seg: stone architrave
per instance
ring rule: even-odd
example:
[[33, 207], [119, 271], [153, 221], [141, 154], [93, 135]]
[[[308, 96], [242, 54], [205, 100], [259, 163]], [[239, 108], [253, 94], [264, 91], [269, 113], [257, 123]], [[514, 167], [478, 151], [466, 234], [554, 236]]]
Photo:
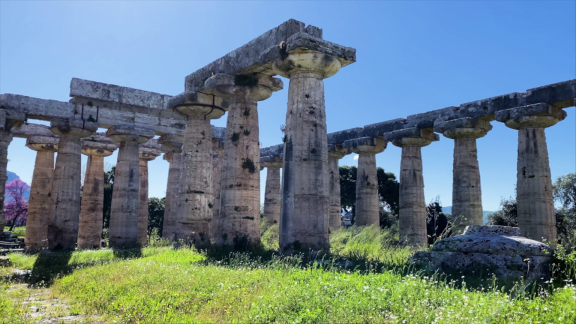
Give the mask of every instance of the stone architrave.
[[230, 104], [228, 113], [221, 179], [221, 203], [219, 221], [219, 227], [215, 233], [216, 243], [224, 245], [260, 245], [260, 165], [259, 131], [257, 102], [269, 98], [273, 92], [283, 88], [283, 84], [280, 79], [261, 74], [232, 76], [226, 75], [216, 75], [206, 81], [206, 88], [214, 88], [215, 94], [229, 100]]
[[164, 218], [163, 222], [162, 237], [175, 242], [178, 238], [180, 220], [182, 215], [182, 203], [181, 198], [183, 194], [181, 189], [182, 187], [182, 181], [183, 157], [182, 153], [183, 139], [179, 136], [167, 134], [162, 136], [158, 139], [158, 143], [172, 150], [172, 152], [165, 153], [163, 159], [170, 164], [169, 169], [166, 193]]
[[467, 226], [472, 225], [483, 225], [483, 214], [481, 185], [476, 140], [486, 135], [492, 128], [489, 122], [484, 120], [473, 118], [463, 118], [446, 121], [437, 121], [434, 125], [434, 131], [443, 133], [446, 138], [454, 139], [454, 147], [452, 205], [452, 213], [454, 224], [452, 228], [452, 235], [457, 235], [462, 233]]
[[139, 150], [139, 201], [138, 232], [138, 241], [141, 246], [145, 246], [148, 242], [148, 222], [149, 218], [148, 203], [149, 181], [148, 180], [148, 162], [153, 160], [157, 157], [162, 154], [161, 146], [157, 144], [156, 140], [153, 139], [148, 142], [140, 145]]
[[47, 231], [48, 221], [53, 208], [51, 195], [54, 166], [54, 152], [57, 151], [59, 139], [57, 136], [31, 136], [27, 138], [26, 146], [37, 152], [30, 191], [27, 222], [26, 221], [25, 249], [28, 251], [38, 251], [47, 246]]
[[58, 151], [54, 172], [52, 184], [53, 211], [48, 222], [48, 245], [51, 250], [75, 250], [78, 237], [79, 219], [81, 207], [80, 191], [81, 183], [81, 138], [88, 137], [97, 130], [97, 124], [89, 121], [64, 119], [54, 118], [51, 123], [51, 131], [60, 136]]
[[324, 79], [336, 74], [342, 66], [337, 58], [327, 54], [305, 50], [287, 53], [273, 62], [273, 68], [276, 73], [290, 79], [286, 117], [282, 191], [282, 212], [280, 224], [280, 251], [287, 254], [298, 252], [329, 250], [329, 188], [327, 179], [328, 169], [328, 151], [324, 89]]
[[344, 142], [344, 147], [348, 148], [353, 152], [359, 155], [358, 159], [358, 163], [356, 187], [355, 220], [355, 224], [359, 226], [375, 225], [379, 226], [379, 212], [380, 208], [378, 196], [378, 185], [376, 161], [375, 155], [384, 151], [388, 143], [381, 138], [364, 137]]
[[341, 227], [341, 212], [342, 214], [341, 199], [340, 174], [339, 169], [339, 160], [349, 153], [339, 145], [328, 145], [328, 161], [329, 165], [328, 170], [329, 196], [329, 229], [331, 233]]
[[183, 204], [182, 216], [176, 229], [175, 239], [182, 239], [186, 242], [199, 246], [208, 244], [209, 240], [212, 211], [210, 207], [215, 203], [212, 191], [212, 138], [210, 120], [220, 118], [228, 108], [228, 102], [217, 96], [201, 93], [186, 92], [172, 98], [169, 102], [169, 107], [188, 117], [183, 144], [183, 156], [182, 195], [181, 200]]
[[384, 139], [392, 142], [393, 146], [402, 147], [400, 179], [399, 208], [399, 222], [400, 240], [408, 245], [417, 246], [426, 246], [427, 242], [426, 207], [424, 195], [424, 188], [421, 147], [429, 145], [433, 141], [439, 140], [439, 136], [430, 129], [409, 128], [384, 134]]
[[138, 237], [139, 201], [140, 174], [139, 169], [139, 145], [145, 143], [154, 136], [154, 132], [150, 129], [131, 126], [116, 126], [109, 128], [106, 134], [112, 140], [119, 143], [119, 147], [118, 158], [115, 171], [114, 186], [111, 208], [109, 231], [109, 245], [113, 248], [136, 248], [141, 247]]
[[212, 208], [212, 215], [211, 226], [212, 236], [215, 241], [217, 240], [216, 233], [218, 232], [220, 215], [221, 201], [221, 180], [223, 161], [224, 143], [223, 139], [213, 138], [212, 139], [213, 144], [212, 165], [212, 169], [213, 173], [212, 178], [213, 188], [214, 202]]
[[281, 193], [280, 170], [282, 166], [282, 159], [278, 157], [262, 157], [261, 159], [260, 168], [267, 168], [267, 174], [265, 187], [264, 206], [264, 217], [268, 223], [268, 225], [278, 224], [280, 220], [281, 206]]
[[557, 234], [550, 167], [545, 132], [545, 128], [552, 126], [566, 118], [566, 112], [559, 108], [541, 103], [532, 105], [504, 110], [497, 112], [495, 117], [499, 121], [504, 122], [507, 127], [518, 130], [517, 190], [517, 205], [518, 225], [521, 235], [537, 241], [544, 240], [554, 246], [557, 241]]

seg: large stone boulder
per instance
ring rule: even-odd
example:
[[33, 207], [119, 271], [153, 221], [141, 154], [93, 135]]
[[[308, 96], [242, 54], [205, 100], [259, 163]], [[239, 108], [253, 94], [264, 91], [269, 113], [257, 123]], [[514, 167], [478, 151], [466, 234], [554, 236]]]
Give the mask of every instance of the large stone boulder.
[[549, 277], [549, 263], [553, 251], [547, 244], [519, 236], [519, 228], [502, 226], [468, 226], [462, 235], [444, 239], [436, 242], [430, 251], [419, 251], [410, 260], [419, 268], [425, 268], [431, 271], [440, 271], [448, 274], [470, 276], [479, 279], [485, 279], [494, 276], [501, 280], [511, 280], [516, 281], [523, 277], [527, 282]]

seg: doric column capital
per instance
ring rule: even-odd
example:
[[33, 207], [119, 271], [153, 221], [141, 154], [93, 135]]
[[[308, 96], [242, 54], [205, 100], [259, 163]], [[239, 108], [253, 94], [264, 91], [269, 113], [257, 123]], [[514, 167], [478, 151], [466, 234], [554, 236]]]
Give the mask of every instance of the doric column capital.
[[150, 161], [161, 155], [163, 151], [167, 151], [162, 145], [158, 143], [158, 140], [154, 139], [152, 139], [147, 142], [139, 146], [139, 159], [145, 161]]
[[333, 144], [328, 144], [328, 155], [329, 159], [340, 159], [349, 154], [348, 150], [341, 145]]
[[263, 156], [265, 157], [260, 157], [260, 167], [261, 169], [265, 168], [278, 169], [282, 168], [283, 162], [282, 158], [278, 156]]
[[429, 145], [431, 142], [439, 140], [439, 136], [432, 131], [434, 130], [430, 129], [409, 128], [407, 129], [403, 129], [387, 133], [384, 134], [384, 139], [388, 141], [392, 142], [392, 144], [398, 147], [406, 147], [408, 146], [421, 147]]
[[374, 137], [364, 137], [360, 138], [348, 140], [343, 143], [343, 147], [349, 150], [354, 153], [358, 154], [365, 153], [372, 153], [374, 154], [383, 152], [387, 146], [387, 141], [380, 137], [372, 138]]
[[168, 107], [182, 114], [192, 118], [217, 119], [223, 116], [228, 109], [229, 106], [229, 102], [221, 97], [213, 94], [206, 94], [199, 92], [185, 92], [171, 98], [168, 102]]
[[51, 122], [51, 130], [54, 134], [62, 136], [69, 136], [81, 138], [88, 137], [98, 129], [97, 123], [83, 120], [68, 119], [60, 118], [53, 118]]
[[299, 49], [282, 55], [273, 62], [273, 71], [284, 77], [289, 78], [296, 73], [309, 72], [319, 74], [323, 80], [324, 79], [334, 75], [341, 69], [342, 65], [340, 61], [335, 57], [324, 53], [303, 49]]
[[158, 143], [162, 145], [176, 153], [181, 153], [182, 151], [183, 144], [183, 140], [182, 136], [173, 134], [164, 134], [159, 137], [157, 141], [158, 141]]
[[462, 118], [445, 121], [437, 120], [434, 123], [434, 131], [442, 134], [446, 137], [451, 139], [462, 138], [479, 138], [484, 136], [493, 128], [489, 121], [476, 118], [466, 117], [467, 118]]
[[102, 133], [96, 133], [89, 137], [81, 139], [82, 145], [82, 154], [89, 156], [110, 156], [118, 148], [118, 144], [107, 137]]
[[57, 151], [59, 141], [59, 137], [55, 136], [33, 136], [35, 135], [27, 137], [26, 142], [26, 146], [31, 149], [37, 151]]
[[117, 125], [108, 129], [105, 135], [115, 142], [130, 142], [140, 144], [147, 143], [150, 139], [154, 137], [154, 131], [150, 129], [146, 128], [129, 125]]
[[281, 79], [259, 73], [250, 73], [252, 74], [240, 75], [235, 75], [217, 74], [205, 81], [205, 88], [213, 88], [216, 95], [229, 100], [235, 97], [243, 97], [248, 98], [254, 101], [261, 101], [269, 98], [273, 92], [283, 89], [283, 83]]
[[518, 130], [522, 128], [531, 127], [546, 128], [552, 126], [566, 118], [567, 114], [563, 109], [549, 105], [545, 103], [540, 103], [509, 109], [503, 110], [496, 112], [495, 119], [501, 122], [504, 122], [507, 127]]

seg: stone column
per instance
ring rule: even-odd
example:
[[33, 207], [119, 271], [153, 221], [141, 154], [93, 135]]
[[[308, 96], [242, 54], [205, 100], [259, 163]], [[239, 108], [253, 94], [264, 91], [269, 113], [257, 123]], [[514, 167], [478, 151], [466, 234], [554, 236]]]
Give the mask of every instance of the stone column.
[[54, 153], [58, 148], [59, 138], [46, 136], [31, 136], [27, 138], [26, 146], [33, 150], [37, 151], [30, 192], [27, 223], [26, 221], [25, 248], [28, 251], [38, 251], [47, 246], [47, 232], [48, 220], [52, 212], [53, 207], [51, 195], [53, 174], [54, 166]]
[[348, 152], [340, 146], [336, 145], [328, 145], [328, 161], [329, 165], [328, 170], [329, 198], [329, 231], [331, 232], [335, 231], [341, 227], [341, 215], [342, 211], [341, 202], [340, 173], [339, 175], [339, 159], [343, 158]]
[[183, 206], [182, 217], [177, 228], [177, 237], [198, 246], [209, 244], [210, 225], [213, 211], [210, 207], [215, 203], [212, 191], [212, 147], [210, 119], [221, 118], [229, 104], [217, 96], [200, 93], [185, 92], [171, 99], [168, 105], [180, 113], [188, 116], [187, 124], [184, 137], [183, 151], [182, 198]]
[[335, 57], [322, 53], [307, 51], [295, 51], [273, 61], [273, 68], [275, 72], [290, 79], [286, 119], [282, 189], [282, 212], [280, 224], [280, 250], [284, 253], [329, 250], [328, 224], [329, 214], [329, 187], [327, 182], [328, 160], [325, 101], [323, 80], [337, 73], [341, 67], [340, 61]]
[[114, 141], [119, 143], [119, 149], [114, 181], [114, 188], [112, 198], [109, 231], [109, 245], [113, 248], [136, 248], [141, 246], [138, 240], [139, 198], [140, 175], [139, 177], [139, 145], [144, 143], [154, 136], [154, 132], [148, 129], [131, 126], [115, 126], [108, 129], [106, 135]]
[[166, 193], [164, 219], [163, 221], [162, 238], [177, 242], [178, 238], [179, 228], [182, 217], [182, 183], [182, 170], [183, 166], [182, 143], [183, 139], [177, 135], [167, 134], [161, 136], [158, 140], [159, 143], [173, 151], [165, 154], [163, 158], [170, 164], [168, 176], [168, 180]]
[[517, 206], [518, 224], [521, 235], [539, 241], [544, 240], [548, 241], [554, 246], [557, 241], [557, 235], [551, 176], [545, 132], [545, 128], [553, 125], [566, 118], [566, 112], [559, 108], [542, 103], [500, 111], [496, 113], [496, 119], [505, 123], [507, 127], [518, 130], [517, 190]]
[[434, 130], [443, 134], [448, 138], [454, 139], [453, 183], [452, 200], [452, 213], [454, 224], [452, 228], [452, 235], [457, 235], [462, 234], [467, 225], [483, 225], [483, 215], [481, 185], [479, 167], [477, 155], [476, 139], [485, 136], [492, 128], [489, 122], [475, 118], [462, 118], [446, 121], [437, 121], [434, 125]]
[[391, 141], [394, 146], [402, 147], [400, 179], [399, 208], [399, 219], [400, 241], [412, 246], [426, 246], [427, 242], [426, 219], [427, 215], [424, 194], [423, 170], [422, 166], [421, 147], [429, 145], [433, 141], [439, 140], [438, 135], [433, 133], [431, 129], [423, 129], [411, 128], [388, 133], [384, 134], [384, 139]]
[[206, 87], [213, 87], [217, 95], [229, 100], [230, 104], [227, 121], [221, 180], [221, 204], [219, 222], [219, 227], [215, 236], [218, 244], [233, 245], [238, 248], [244, 248], [249, 245], [260, 245], [260, 165], [259, 131], [257, 102], [269, 98], [273, 92], [282, 89], [283, 85], [279, 79], [264, 75], [255, 74], [238, 76], [218, 75], [206, 81]]
[[58, 151], [54, 172], [52, 184], [53, 212], [48, 223], [48, 245], [51, 250], [74, 250], [78, 239], [79, 218], [81, 206], [80, 192], [81, 182], [81, 138], [87, 137], [97, 130], [97, 124], [92, 122], [80, 120], [60, 119], [54, 118], [51, 124], [51, 131], [60, 136]]
[[212, 169], [213, 173], [212, 178], [214, 201], [212, 208], [212, 215], [211, 226], [212, 236], [215, 241], [217, 240], [216, 234], [217, 234], [220, 222], [221, 194], [221, 177], [223, 162], [224, 143], [223, 139], [213, 138], [212, 139], [213, 144], [212, 165]]
[[[149, 187], [148, 176], [148, 162], [153, 160], [162, 153], [161, 151], [155, 148], [145, 146], [149, 143], [140, 145], [139, 151], [139, 200], [138, 233], [138, 241], [141, 246], [145, 246], [148, 242], [148, 234], [147, 236], [149, 215], [148, 206], [148, 191]], [[156, 141], [154, 140], [150, 140], [149, 142]]]
[[[7, 164], [8, 160], [7, 156], [8, 152], [8, 147], [12, 139], [12, 135], [10, 131], [13, 127], [18, 127], [25, 121], [25, 114], [22, 112], [10, 109], [0, 109], [0, 184], [5, 184], [7, 180]], [[0, 237], [3, 237], [4, 227], [6, 223], [4, 213], [4, 205], [5, 185], [0, 185]]]
[[379, 212], [380, 208], [378, 196], [378, 185], [376, 161], [375, 154], [384, 151], [388, 143], [381, 138], [364, 137], [344, 142], [344, 147], [348, 148], [353, 152], [359, 154], [358, 163], [356, 189], [355, 218], [355, 225], [360, 226], [375, 225], [379, 226]]
[[117, 144], [102, 134], [98, 133], [82, 140], [82, 153], [88, 156], [83, 188], [82, 195], [82, 200], [79, 223], [78, 240], [78, 249], [96, 249], [101, 247], [101, 242], [103, 223], [104, 176], [104, 157], [109, 156], [116, 150]]
[[260, 168], [267, 168], [267, 173], [264, 202], [264, 217], [269, 225], [278, 224], [280, 220], [281, 202], [280, 170], [282, 166], [282, 160], [278, 157], [262, 157], [261, 159]]

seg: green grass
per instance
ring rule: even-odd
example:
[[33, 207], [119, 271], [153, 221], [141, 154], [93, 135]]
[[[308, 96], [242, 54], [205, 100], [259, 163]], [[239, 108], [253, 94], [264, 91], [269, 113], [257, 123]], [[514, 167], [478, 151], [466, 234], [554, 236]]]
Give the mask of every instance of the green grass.
[[[510, 292], [495, 288], [497, 282], [486, 282], [486, 286], [476, 289], [468, 288], [464, 278], [451, 282], [439, 275], [425, 276], [421, 273], [409, 273], [408, 260], [413, 251], [395, 244], [396, 231], [373, 228], [339, 230], [331, 235], [332, 253], [337, 258], [350, 258], [356, 265], [362, 260], [383, 264], [383, 268], [358, 267], [354, 270], [344, 269], [329, 262], [304, 263], [301, 258], [270, 255], [231, 254], [223, 258], [213, 258], [209, 253], [199, 252], [191, 248], [152, 247], [143, 249], [141, 254], [115, 254], [110, 250], [76, 252], [68, 255], [68, 272], [58, 277], [49, 289], [52, 294], [70, 306], [70, 312], [98, 316], [109, 321], [159, 323], [404, 323], [576, 323], [576, 289], [571, 283], [554, 289], [525, 290], [526, 286], [519, 283]], [[6, 314], [6, 319], [21, 319], [22, 306], [6, 293], [8, 285], [0, 285], [0, 314]], [[12, 253], [11, 258], [18, 267], [26, 268], [39, 263], [36, 257]], [[264, 228], [263, 245], [271, 244], [278, 227]]]

